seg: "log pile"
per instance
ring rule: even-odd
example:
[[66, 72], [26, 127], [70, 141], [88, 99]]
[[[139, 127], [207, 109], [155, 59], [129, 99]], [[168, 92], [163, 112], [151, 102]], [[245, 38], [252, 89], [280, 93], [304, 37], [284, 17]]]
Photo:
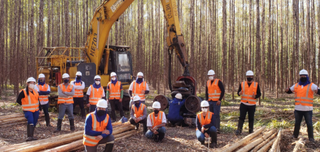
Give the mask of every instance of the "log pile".
[[[0, 128], [3, 128], [15, 125], [20, 125], [25, 124], [27, 123], [27, 119], [23, 116], [25, 115], [21, 113], [16, 113], [18, 114], [14, 114], [2, 116], [0, 118]], [[44, 120], [44, 114], [40, 114], [42, 115], [39, 115], [39, 120], [37, 121], [40, 121]], [[50, 113], [49, 114], [51, 117], [52, 115], [57, 116], [56, 114]]]
[[268, 152], [266, 151], [275, 152], [280, 152], [280, 148], [279, 144], [281, 139], [281, 128], [277, 133], [276, 129], [268, 131], [265, 131], [265, 127], [263, 127], [252, 133], [250, 134], [235, 143], [231, 144], [232, 145], [229, 144], [218, 150], [218, 151], [223, 152], [235, 152], [233, 151], [240, 152]]
[[[8, 145], [1, 147], [0, 146], [0, 151], [6, 152], [8, 151], [13, 152], [17, 151], [26, 152], [41, 151], [50, 152], [54, 152], [71, 151], [81, 149], [83, 148], [83, 142], [82, 144], [83, 136], [83, 131], [78, 131], [71, 133], [57, 136], [45, 139], [28, 142], [20, 143], [21, 144]], [[134, 129], [135, 127], [128, 122], [124, 123], [120, 125], [116, 122], [117, 123], [113, 123], [113, 133], [112, 133], [115, 138], [115, 141], [131, 136], [139, 132]]]

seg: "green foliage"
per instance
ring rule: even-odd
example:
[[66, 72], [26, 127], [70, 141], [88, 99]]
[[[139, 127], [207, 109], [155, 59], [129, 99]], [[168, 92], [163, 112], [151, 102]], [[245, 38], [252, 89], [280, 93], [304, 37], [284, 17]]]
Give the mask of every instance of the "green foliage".
[[237, 127], [237, 123], [235, 122], [229, 121], [226, 123], [221, 123], [221, 126], [220, 127], [222, 132], [226, 133], [230, 133], [234, 132], [237, 128], [236, 125]]
[[316, 130], [318, 132], [320, 132], [320, 121], [317, 121], [313, 126], [315, 131]]
[[283, 128], [290, 128], [294, 127], [294, 121], [290, 122], [284, 120], [280, 121], [276, 120], [277, 119], [272, 119], [270, 123], [269, 122], [267, 126], [270, 128], [278, 128], [276, 129]]
[[229, 106], [230, 104], [228, 101], [224, 100], [222, 100], [221, 103], [222, 106]]

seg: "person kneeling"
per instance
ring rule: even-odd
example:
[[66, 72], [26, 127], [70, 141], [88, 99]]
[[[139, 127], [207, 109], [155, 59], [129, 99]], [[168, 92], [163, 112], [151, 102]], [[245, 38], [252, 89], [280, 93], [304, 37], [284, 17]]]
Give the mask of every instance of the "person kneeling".
[[209, 105], [208, 101], [205, 100], [201, 102], [201, 106], [202, 112], [198, 114], [197, 115], [197, 120], [196, 129], [197, 127], [196, 134], [197, 138], [204, 146], [205, 142], [205, 136], [207, 139], [210, 135], [211, 139], [210, 148], [215, 148], [217, 144], [217, 131], [215, 125], [215, 120], [214, 113], [211, 112], [207, 109], [209, 109]]
[[147, 122], [147, 126], [149, 130], [145, 134], [147, 138], [152, 139], [153, 139], [157, 142], [162, 140], [164, 138], [166, 130], [164, 126], [166, 125], [166, 120], [165, 113], [161, 111], [160, 110], [161, 106], [159, 102], [157, 101], [155, 101], [152, 106], [154, 112], [148, 115]]
[[147, 130], [147, 119], [146, 121], [147, 111], [146, 107], [142, 102], [141, 104], [140, 97], [138, 96], [134, 96], [133, 102], [134, 102], [130, 111], [130, 117], [131, 115], [130, 122], [131, 124], [136, 126], [135, 130], [136, 129], [137, 131], [139, 127], [139, 123], [142, 123], [143, 125], [143, 133], [145, 134]]
[[88, 114], [85, 123], [85, 132], [83, 137], [83, 143], [85, 147], [85, 151], [88, 152], [96, 152], [98, 144], [106, 144], [106, 146], [104, 152], [112, 152], [114, 144], [114, 136], [112, 135], [112, 131], [113, 129], [111, 120], [106, 110], [107, 110], [108, 104], [106, 100], [102, 99], [100, 99], [97, 104], [97, 107], [95, 111]]

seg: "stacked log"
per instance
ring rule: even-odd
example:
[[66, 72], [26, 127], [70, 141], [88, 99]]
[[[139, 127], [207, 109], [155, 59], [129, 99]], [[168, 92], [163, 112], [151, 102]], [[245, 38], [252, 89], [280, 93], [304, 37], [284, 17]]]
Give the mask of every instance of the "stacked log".
[[[9, 115], [1, 116], [0, 121], [0, 128], [3, 128], [15, 125], [19, 125], [26, 124], [27, 122], [27, 120], [22, 113], [16, 113], [18, 114], [13, 114]], [[42, 115], [39, 115], [39, 119], [40, 121], [44, 120], [44, 114], [40, 114]], [[51, 113], [48, 115], [52, 116], [52, 115], [56, 116], [56, 114]]]
[[265, 127], [262, 127], [253, 133], [248, 135], [242, 139], [230, 145], [231, 144], [229, 144], [218, 150], [216, 151], [227, 152], [231, 152], [235, 151], [240, 152], [266, 152], [270, 150], [271, 151], [276, 152], [280, 152], [280, 148], [279, 144], [281, 139], [281, 128], [277, 133], [276, 129], [268, 131], [265, 131]]
[[[17, 144], [4, 146], [0, 148], [0, 151], [4, 151], [4, 152], [8, 151], [12, 152], [19, 151], [25, 152], [40, 151], [52, 152], [63, 151], [68, 151], [75, 150], [83, 148], [83, 142], [82, 144], [83, 136], [83, 131], [78, 131], [71, 133], [57, 136], [45, 139]], [[112, 134], [114, 135], [116, 140], [117, 140], [131, 136], [139, 132], [133, 129], [136, 128], [128, 122], [121, 125], [119, 125], [116, 122]]]

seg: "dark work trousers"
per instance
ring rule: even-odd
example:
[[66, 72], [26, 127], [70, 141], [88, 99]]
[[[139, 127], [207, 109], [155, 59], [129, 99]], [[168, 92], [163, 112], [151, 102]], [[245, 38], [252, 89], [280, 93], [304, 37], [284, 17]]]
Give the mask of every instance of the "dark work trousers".
[[81, 116], [84, 117], [85, 117], [85, 115], [84, 102], [83, 97], [78, 97], [80, 98], [73, 98], [74, 100], [73, 109], [75, 109], [76, 105], [80, 105], [79, 106], [81, 110]]
[[112, 111], [111, 112], [111, 117], [113, 121], [116, 121], [116, 116], [115, 112], [116, 106], [117, 108], [120, 112], [120, 117], [123, 117], [124, 115], [123, 109], [122, 106], [122, 102], [119, 102], [119, 100], [113, 99], [114, 100], [109, 100], [111, 107]]
[[144, 119], [139, 121], [137, 124], [134, 120], [135, 119], [130, 118], [130, 120], [129, 120], [131, 124], [137, 126], [137, 129], [139, 127], [139, 123], [142, 123], [143, 125], [143, 129], [144, 135], [146, 133], [147, 129], [147, 118]]
[[305, 119], [305, 121], [307, 125], [307, 130], [309, 139], [314, 139], [313, 134], [312, 116], [312, 111], [301, 111], [295, 110], [294, 113], [295, 117], [295, 121], [294, 136], [296, 138], [298, 137], [301, 123], [303, 116]]
[[50, 117], [48, 111], [49, 107], [49, 103], [42, 105], [40, 105], [41, 108], [39, 109], [42, 109], [45, 115], [45, 119], [47, 127], [49, 124], [50, 126]]
[[[248, 113], [249, 125], [249, 132], [253, 132], [254, 120], [254, 115], [256, 107], [256, 105], [250, 106], [246, 105], [242, 103], [240, 105], [240, 115], [239, 120], [243, 122], [244, 122], [246, 115], [246, 113]], [[241, 128], [242, 130], [242, 127]]]

